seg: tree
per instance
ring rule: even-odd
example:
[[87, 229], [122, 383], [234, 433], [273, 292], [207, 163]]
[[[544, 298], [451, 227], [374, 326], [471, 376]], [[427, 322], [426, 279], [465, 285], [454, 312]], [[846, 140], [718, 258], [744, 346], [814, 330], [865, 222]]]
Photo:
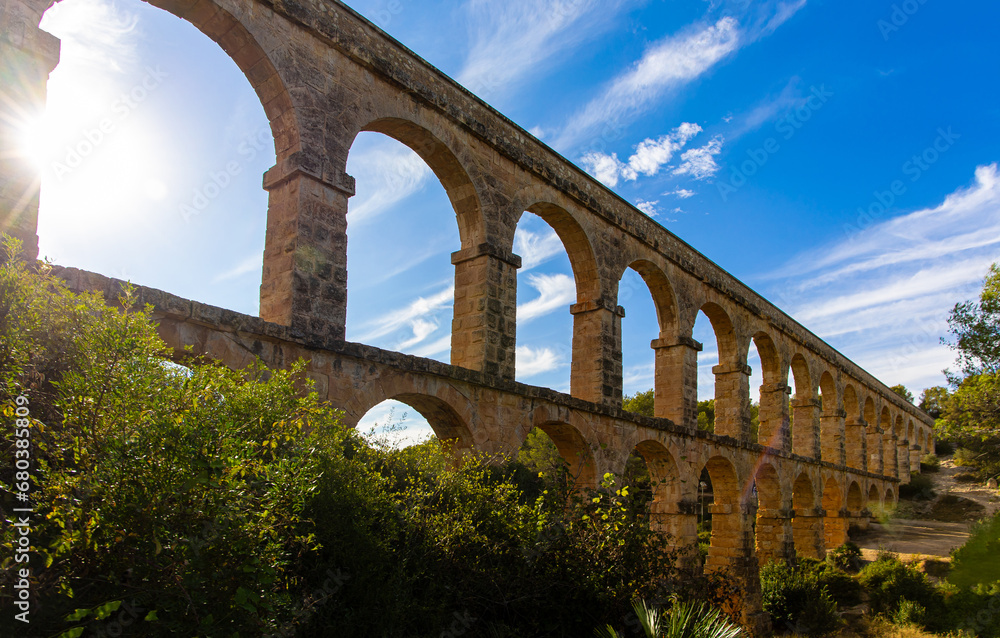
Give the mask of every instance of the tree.
[[697, 402], [697, 419], [698, 429], [709, 432], [714, 432], [715, 410], [715, 405], [714, 398]]
[[905, 386], [901, 384], [896, 384], [898, 385], [891, 386], [890, 389], [910, 403], [914, 403], [914, 396]]
[[[949, 330], [955, 337], [955, 342], [943, 341], [958, 352], [958, 363], [965, 376], [987, 373], [994, 374], [1000, 373], [1000, 265], [993, 263], [990, 268], [978, 301], [968, 301], [955, 305], [948, 318]], [[949, 380], [954, 384], [960, 380], [946, 372], [949, 376]]]
[[947, 387], [943, 386], [934, 386], [924, 390], [921, 395], [918, 407], [924, 411], [935, 419], [940, 418], [950, 395]]
[[626, 411], [636, 413], [645, 416], [654, 417], [654, 390], [650, 389], [643, 392], [637, 392], [632, 395], [626, 395], [623, 400], [622, 408]]

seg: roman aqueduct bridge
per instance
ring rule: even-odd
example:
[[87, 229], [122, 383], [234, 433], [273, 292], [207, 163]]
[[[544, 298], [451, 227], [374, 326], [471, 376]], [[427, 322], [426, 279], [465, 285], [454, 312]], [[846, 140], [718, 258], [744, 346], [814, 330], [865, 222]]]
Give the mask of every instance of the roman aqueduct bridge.
[[[871, 507], [896, 501], [899, 486], [933, 446], [933, 420], [701, 254], [344, 5], [333, 0], [149, 0], [152, 4], [189, 21], [229, 53], [258, 94], [272, 129], [277, 163], [262, 178], [269, 197], [259, 317], [247, 316], [140, 287], [141, 302], [153, 304], [163, 338], [178, 351], [187, 346], [236, 368], [257, 357], [276, 367], [303, 357], [320, 392], [353, 423], [386, 398], [405, 402], [424, 416], [440, 438], [455, 440], [457, 449], [512, 454], [534, 426], [546, 431], [584, 484], [594, 484], [604, 472], [621, 472], [630, 453], [639, 451], [659, 484], [653, 505], [655, 522], [683, 543], [695, 541], [699, 477], [706, 467], [714, 487], [713, 532], [708, 568], [729, 567], [753, 580], [759, 561], [817, 555], [844, 541], [849, 523], [866, 521]], [[454, 208], [462, 245], [451, 257], [455, 274], [451, 365], [345, 341], [347, 276], [347, 211], [355, 180], [344, 171], [354, 138], [363, 130], [386, 134], [413, 149], [437, 175]], [[514, 382], [516, 275], [521, 259], [512, 252], [515, 227], [524, 210], [538, 215], [559, 234], [571, 262], [577, 294], [573, 315], [571, 391], [567, 394]], [[44, 103], [46, 77], [58, 62], [59, 41], [37, 27], [53, 0], [6, 0], [0, 10], [0, 113], [4, 129], [0, 154], [0, 214], [4, 231], [22, 238], [29, 256], [37, 256], [38, 176], [12, 156], [12, 130], [23, 112]], [[655, 418], [623, 412], [619, 282], [627, 267], [638, 272], [648, 286], [657, 311], [659, 333], [650, 336], [655, 355]], [[714, 435], [696, 430], [698, 343], [690, 335], [699, 310], [709, 317], [718, 343], [719, 365], [715, 366], [716, 419]], [[759, 380], [759, 436], [751, 436], [749, 347], [752, 341], [760, 355], [764, 378]], [[67, 267], [61, 273], [76, 289], [98, 289], [115, 298], [121, 282]], [[789, 374], [798, 392], [790, 397]]]

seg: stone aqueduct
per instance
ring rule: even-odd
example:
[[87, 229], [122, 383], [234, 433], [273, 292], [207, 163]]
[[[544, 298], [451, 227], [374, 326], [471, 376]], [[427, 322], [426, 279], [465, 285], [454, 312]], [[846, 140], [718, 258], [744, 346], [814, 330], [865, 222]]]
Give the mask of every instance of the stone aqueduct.
[[[933, 420], [713, 263], [341, 3], [331, 0], [148, 0], [193, 24], [231, 55], [258, 94], [272, 128], [277, 162], [263, 177], [269, 196], [260, 317], [247, 316], [140, 287], [141, 301], [154, 304], [162, 336], [177, 350], [187, 346], [236, 367], [257, 356], [275, 367], [303, 357], [318, 388], [353, 424], [381, 400], [396, 398], [422, 413], [442, 439], [454, 439], [458, 448], [505, 454], [517, 450], [533, 426], [547, 432], [584, 483], [593, 484], [605, 471], [621, 472], [631, 451], [639, 451], [660, 483], [654, 505], [654, 521], [684, 543], [695, 539], [697, 490], [702, 469], [707, 468], [714, 484], [713, 531], [708, 568], [730, 567], [750, 576], [765, 559], [816, 556], [844, 541], [849, 523], [867, 521], [870, 506], [891, 502], [933, 443]], [[440, 179], [454, 208], [462, 245], [454, 254], [455, 286], [451, 365], [345, 341], [347, 209], [355, 184], [344, 168], [354, 139], [362, 131], [382, 132], [414, 149]], [[571, 394], [514, 382], [516, 274], [521, 259], [511, 252], [515, 227], [524, 210], [538, 215], [556, 230], [569, 256], [578, 291], [573, 314]], [[43, 103], [47, 75], [58, 62], [59, 42], [36, 26], [54, 0], [6, 0], [0, 10], [0, 51], [4, 126], [10, 128], [26, 105]], [[623, 412], [619, 282], [627, 267], [640, 273], [654, 299], [660, 330], [650, 341], [655, 353], [655, 419]], [[7, 128], [0, 170], [0, 207], [4, 230], [23, 239], [29, 255], [37, 255], [38, 176], [9, 156], [12, 135]], [[699, 309], [709, 317], [718, 342], [715, 434], [696, 431], [698, 343], [690, 336]], [[751, 378], [746, 356], [752, 341], [761, 357], [759, 438], [750, 437]], [[121, 282], [66, 268], [61, 273], [77, 289], [98, 289], [113, 297]], [[790, 398], [789, 373], [798, 392]]]

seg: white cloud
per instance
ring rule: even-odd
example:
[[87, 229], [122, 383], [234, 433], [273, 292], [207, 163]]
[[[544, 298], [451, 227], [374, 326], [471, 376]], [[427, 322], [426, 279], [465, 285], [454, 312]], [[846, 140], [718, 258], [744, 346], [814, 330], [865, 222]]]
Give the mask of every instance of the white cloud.
[[516, 359], [516, 375], [519, 379], [526, 378], [554, 370], [564, 365], [565, 362], [559, 353], [547, 347], [535, 348], [528, 346], [517, 346], [515, 351]]
[[405, 351], [409, 348], [424, 341], [429, 336], [437, 330], [439, 326], [438, 322], [430, 318], [430, 320], [420, 317], [415, 317], [409, 323], [409, 327], [412, 331], [412, 336], [397, 344], [394, 349], [398, 351]]
[[635, 205], [642, 212], [651, 217], [657, 216], [658, 212], [657, 205], [659, 200], [648, 201], [642, 200], [638, 200]]
[[566, 307], [575, 301], [576, 297], [575, 284], [573, 278], [561, 273], [556, 274], [528, 274], [525, 278], [528, 284], [538, 292], [538, 296], [527, 302], [517, 306], [516, 317], [519, 327], [536, 318], [550, 313], [558, 309]]
[[383, 441], [396, 448], [402, 448], [425, 441], [434, 436], [433, 429], [422, 415], [410, 406], [401, 402], [393, 400], [386, 400], [369, 410], [358, 422], [357, 429], [361, 434], [374, 440]]
[[619, 160], [616, 154], [607, 155], [596, 151], [585, 154], [581, 160], [584, 168], [600, 181], [610, 187], [616, 186], [620, 178], [630, 181], [636, 180], [639, 175], [653, 176], [693, 137], [703, 130], [695, 123], [684, 122], [669, 133], [656, 138], [648, 138], [639, 143], [626, 163]]
[[452, 304], [454, 293], [453, 284], [429, 297], [419, 297], [404, 307], [390, 312], [367, 322], [367, 330], [355, 338], [359, 341], [369, 342], [383, 337], [403, 328], [408, 328], [413, 331], [414, 335], [423, 330], [429, 317]]
[[488, 98], [515, 86], [530, 74], [536, 76], [542, 73], [545, 62], [556, 55], [565, 54], [608, 29], [614, 24], [613, 16], [625, 2], [599, 2], [595, 0], [511, 0], [500, 3], [487, 0], [472, 0], [466, 4], [470, 47], [463, 66], [456, 79], [480, 97]]
[[697, 193], [691, 190], [682, 188], [673, 191], [662, 193], [667, 196], [671, 195], [675, 196], [681, 199], [686, 199], [693, 196]]
[[565, 251], [561, 240], [553, 229], [543, 233], [537, 233], [518, 227], [515, 231], [513, 246], [514, 252], [522, 258], [522, 265], [519, 272], [523, 273], [540, 265]]
[[974, 185], [956, 190], [939, 205], [877, 223], [860, 232], [851, 232], [829, 245], [814, 247], [793, 259], [780, 270], [767, 276], [772, 300], [799, 321], [888, 384], [904, 382], [917, 394], [922, 388], [944, 383], [940, 370], [953, 364], [955, 354], [938, 342], [947, 332], [947, 314], [954, 304], [976, 296], [989, 265], [1000, 259], [1000, 174], [995, 164], [976, 168]]
[[411, 350], [410, 353], [415, 356], [431, 358], [449, 351], [451, 344], [451, 334], [448, 334], [430, 343]]
[[690, 149], [681, 155], [682, 163], [672, 171], [673, 175], [690, 175], [695, 179], [703, 180], [713, 176], [719, 169], [714, 157], [720, 153], [724, 139], [721, 135], [716, 135], [703, 147]]
[[666, 90], [697, 78], [740, 47], [741, 32], [737, 21], [731, 17], [724, 17], [713, 24], [693, 27], [681, 33], [667, 37], [649, 48], [633, 67], [612, 81], [598, 98], [594, 99], [572, 118], [554, 143], [556, 148], [565, 148], [598, 126], [606, 126], [610, 121], [620, 125], [645, 110], [659, 99]]

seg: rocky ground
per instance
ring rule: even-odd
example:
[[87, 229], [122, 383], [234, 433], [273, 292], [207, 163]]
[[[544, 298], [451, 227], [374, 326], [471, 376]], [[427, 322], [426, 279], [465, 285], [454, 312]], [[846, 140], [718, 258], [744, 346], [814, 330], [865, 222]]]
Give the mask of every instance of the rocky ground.
[[988, 488], [978, 483], [969, 483], [956, 480], [955, 475], [962, 472], [963, 468], [956, 467], [950, 457], [942, 460], [939, 471], [927, 474], [932, 479], [934, 495], [927, 499], [902, 500], [895, 513], [879, 522], [873, 522], [868, 530], [852, 538], [862, 549], [866, 559], [873, 559], [880, 549], [899, 553], [904, 559], [949, 560], [951, 550], [963, 544], [968, 537], [970, 524], [1000, 510], [1000, 491]]

